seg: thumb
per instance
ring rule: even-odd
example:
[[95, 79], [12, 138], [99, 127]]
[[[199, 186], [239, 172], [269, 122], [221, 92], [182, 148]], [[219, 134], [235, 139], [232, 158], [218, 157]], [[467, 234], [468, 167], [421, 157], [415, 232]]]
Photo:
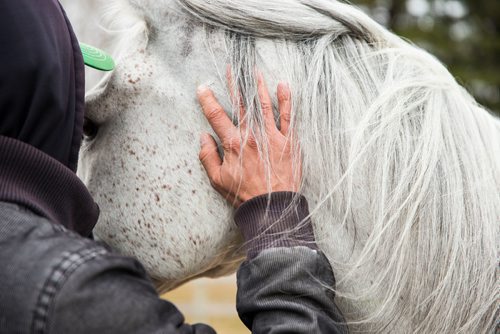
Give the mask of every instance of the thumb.
[[216, 186], [220, 184], [220, 169], [222, 164], [222, 160], [217, 149], [217, 145], [216, 142], [212, 136], [206, 133], [203, 133], [200, 138], [201, 149], [199, 154], [199, 158], [201, 162], [207, 173], [212, 185]]

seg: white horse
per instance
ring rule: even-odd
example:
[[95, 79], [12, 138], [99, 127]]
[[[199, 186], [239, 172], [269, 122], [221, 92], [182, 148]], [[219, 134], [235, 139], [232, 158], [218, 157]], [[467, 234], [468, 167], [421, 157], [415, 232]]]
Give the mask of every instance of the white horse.
[[210, 128], [196, 105], [195, 88], [201, 83], [211, 85], [237, 123], [237, 106], [232, 106], [223, 77], [228, 63], [245, 101], [250, 127], [258, 132], [262, 126], [256, 95], [254, 71], [257, 66], [273, 86], [279, 80], [288, 81], [293, 92], [294, 112], [292, 126], [301, 143], [304, 179], [302, 190], [310, 202], [316, 237], [337, 275], [337, 301], [353, 331], [397, 333], [492, 333], [498, 314], [498, 255], [500, 216], [500, 121], [476, 103], [435, 58], [391, 33], [352, 6], [332, 0], [133, 0], [113, 4], [115, 23], [128, 22], [118, 67], [87, 98], [87, 138], [82, 150], [79, 173], [103, 210], [95, 234], [101, 239], [126, 254], [139, 258], [163, 292], [197, 276], [217, 276], [233, 272], [242, 259], [241, 239], [231, 219], [232, 209], [211, 187], [198, 159], [198, 134]]

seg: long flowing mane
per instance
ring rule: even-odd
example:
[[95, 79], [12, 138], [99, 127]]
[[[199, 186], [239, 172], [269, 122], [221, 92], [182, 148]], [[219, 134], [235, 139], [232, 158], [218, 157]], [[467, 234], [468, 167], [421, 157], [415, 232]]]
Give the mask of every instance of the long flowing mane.
[[[432, 56], [389, 32], [353, 6], [330, 0], [177, 0], [178, 5], [195, 21], [206, 25], [208, 36], [223, 31], [234, 79], [242, 93], [251, 127], [263, 134], [255, 82], [255, 68], [264, 66], [258, 52], [259, 44], [264, 41], [272, 43], [285, 71], [279, 75], [289, 82], [293, 92], [295, 114], [292, 125], [299, 138], [303, 157], [304, 190], [314, 205], [313, 219], [324, 228], [343, 228], [354, 241], [352, 252], [342, 258], [331, 255], [330, 259], [339, 277], [337, 295], [347, 305], [344, 309], [353, 329], [374, 332], [401, 332], [399, 325], [406, 320], [407, 330], [416, 333], [479, 333], [493, 330], [498, 297], [498, 254], [500, 215], [500, 122], [477, 103], [455, 80], [443, 65]], [[331, 240], [319, 240], [327, 248]], [[363, 276], [367, 284], [360, 283]]]

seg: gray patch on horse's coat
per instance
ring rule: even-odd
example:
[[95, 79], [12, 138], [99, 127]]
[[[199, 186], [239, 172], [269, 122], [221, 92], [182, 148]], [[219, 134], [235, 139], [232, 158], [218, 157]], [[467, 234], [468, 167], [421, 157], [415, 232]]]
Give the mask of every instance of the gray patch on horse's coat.
[[185, 35], [185, 39], [184, 39], [182, 48], [181, 55], [185, 57], [188, 57], [193, 51], [192, 39], [194, 35], [194, 27], [188, 23], [185, 27], [184, 29]]

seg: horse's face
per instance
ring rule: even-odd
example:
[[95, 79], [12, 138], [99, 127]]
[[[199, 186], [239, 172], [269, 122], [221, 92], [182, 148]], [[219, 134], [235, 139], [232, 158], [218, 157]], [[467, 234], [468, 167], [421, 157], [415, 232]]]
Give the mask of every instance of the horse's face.
[[[87, 96], [86, 117], [99, 127], [94, 138], [86, 138], [81, 154], [79, 174], [87, 185], [101, 209], [101, 215], [95, 230], [96, 236], [122, 252], [136, 257], [144, 264], [151, 275], [161, 283], [163, 291], [198, 275], [220, 275], [234, 270], [239, 261], [239, 235], [231, 218], [231, 207], [212, 189], [198, 158], [199, 146], [198, 135], [209, 127], [197, 105], [195, 94], [197, 86], [219, 77], [212, 59], [208, 59], [203, 51], [204, 35], [201, 30], [186, 23], [175, 22], [170, 30], [156, 31], [147, 38], [143, 35], [127, 41], [127, 48], [116, 69], [96, 90]], [[212, 45], [216, 53], [217, 46]]]

